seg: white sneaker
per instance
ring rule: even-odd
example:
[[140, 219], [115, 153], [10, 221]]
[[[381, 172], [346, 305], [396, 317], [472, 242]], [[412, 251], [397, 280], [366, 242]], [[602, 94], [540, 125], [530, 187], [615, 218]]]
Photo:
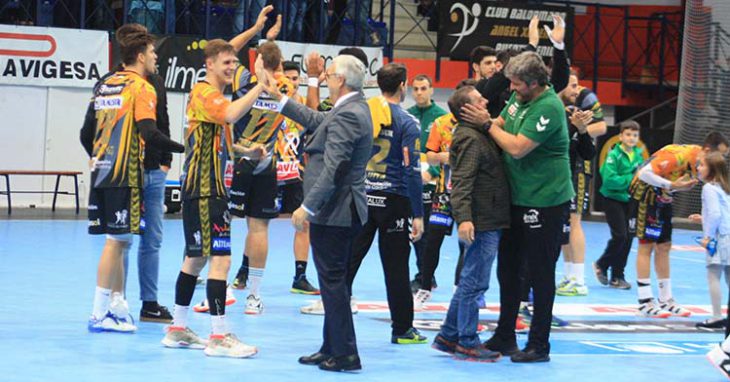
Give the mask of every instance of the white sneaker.
[[715, 345], [710, 352], [708, 352], [706, 356], [709, 362], [719, 370], [725, 377], [730, 378], [730, 355], [724, 351], [722, 349], [720, 345]]
[[323, 300], [317, 300], [312, 303], [308, 305], [304, 306], [300, 308], [300, 313], [302, 314], [315, 315], [324, 315], [324, 307], [322, 301]]
[[121, 318], [125, 318], [129, 316], [129, 309], [128, 302], [125, 300], [123, 295], [119, 292], [112, 292], [111, 299], [109, 307], [109, 311], [116, 316]]
[[264, 308], [261, 298], [255, 296], [251, 294], [247, 298], [246, 303], [246, 307], [244, 313], [251, 315], [257, 315], [262, 313]]
[[188, 327], [183, 328], [181, 327], [167, 326], [166, 335], [161, 342], [165, 347], [172, 348], [199, 349], [203, 349], [208, 345], [208, 341], [202, 339]]
[[[308, 305], [304, 306], [300, 308], [300, 313], [304, 314], [313, 315], [324, 315], [325, 312], [323, 304], [321, 299], [315, 301]], [[352, 314], [358, 314], [358, 307], [355, 299], [351, 297], [350, 301], [350, 305]]]
[[559, 283], [557, 284], [556, 285], [556, 289], [558, 289], [562, 288], [567, 285], [570, 281], [570, 278], [563, 276], [563, 277]]
[[588, 287], [584, 284], [579, 284], [576, 279], [571, 278], [567, 283], [560, 287], [556, 289], [556, 295], [563, 296], [588, 296]]
[[691, 315], [691, 311], [682, 307], [672, 298], [665, 302], [659, 302], [659, 307], [675, 316], [688, 317]]
[[111, 312], [107, 311], [106, 315], [100, 319], [93, 316], [88, 320], [88, 330], [93, 333], [108, 332], [131, 333], [135, 332], [137, 328], [133, 323], [133, 321], [128, 321], [127, 319], [123, 319], [115, 315]]
[[414, 311], [421, 311], [424, 309], [425, 305], [431, 298], [433, 292], [423, 289], [419, 289], [415, 296], [413, 297], [413, 301]]
[[242, 358], [251, 357], [257, 353], [257, 348], [243, 343], [232, 333], [229, 333], [225, 335], [211, 335], [207, 345], [204, 350], [204, 353], [208, 356]]
[[668, 318], [672, 313], [663, 309], [652, 299], [650, 301], [640, 304], [638, 308], [637, 314], [644, 317], [655, 318]]
[[[226, 290], [226, 300], [225, 304], [228, 306], [235, 304], [237, 300], [234, 293], [232, 288], [229, 285]], [[204, 313], [209, 311], [209, 303], [207, 299], [204, 300], [192, 307], [194, 311], [200, 313]]]

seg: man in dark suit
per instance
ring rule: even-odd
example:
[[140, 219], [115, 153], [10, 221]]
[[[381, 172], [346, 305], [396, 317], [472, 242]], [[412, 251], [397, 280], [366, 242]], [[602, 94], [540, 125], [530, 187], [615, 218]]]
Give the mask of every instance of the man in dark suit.
[[[281, 114], [299, 123], [312, 134], [305, 151], [309, 158], [304, 180], [304, 202], [292, 215], [292, 223], [298, 231], [310, 223], [310, 239], [325, 311], [323, 342], [319, 352], [298, 359], [301, 364], [318, 365], [321, 370], [338, 371], [361, 370], [351, 312], [349, 291], [346, 280], [348, 266], [352, 255], [352, 242], [357, 232], [367, 220], [367, 208], [365, 188], [365, 167], [371, 156], [373, 136], [371, 114], [361, 91], [366, 71], [365, 67], [357, 58], [347, 55], [342, 55], [335, 58], [326, 71], [325, 76], [334, 108], [328, 113], [314, 111], [285, 97], [280, 100]], [[308, 64], [323, 69], [323, 63], [320, 59]], [[259, 80], [268, 83], [271, 79], [265, 74]], [[279, 97], [276, 89], [270, 88], [273, 97]]]

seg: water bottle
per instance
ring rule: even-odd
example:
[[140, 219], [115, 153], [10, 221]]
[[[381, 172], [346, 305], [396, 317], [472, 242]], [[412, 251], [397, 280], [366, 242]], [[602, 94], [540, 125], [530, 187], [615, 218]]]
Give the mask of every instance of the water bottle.
[[[710, 239], [705, 248], [707, 251], [709, 256], [713, 256], [716, 252], [717, 240], [715, 239]], [[695, 239], [696, 243], [702, 246], [703, 237], [695, 237]]]

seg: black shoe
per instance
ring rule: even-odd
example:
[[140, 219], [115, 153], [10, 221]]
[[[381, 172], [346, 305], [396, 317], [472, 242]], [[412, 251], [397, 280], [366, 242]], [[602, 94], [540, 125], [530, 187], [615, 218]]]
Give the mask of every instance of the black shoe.
[[305, 275], [301, 275], [299, 278], [294, 280], [290, 290], [291, 293], [299, 294], [312, 295], [320, 295], [320, 291], [309, 283]]
[[331, 357], [324, 361], [319, 364], [319, 369], [327, 371], [350, 371], [361, 370], [362, 368], [359, 356], [357, 355], [348, 355], [350, 356]]
[[437, 289], [438, 285], [436, 281], [435, 277], [436, 276], [432, 277], [432, 291], [436, 289]]
[[499, 337], [495, 333], [490, 339], [483, 343], [483, 346], [489, 350], [498, 352], [506, 356], [510, 356], [520, 351], [514, 338], [510, 340], [505, 340]]
[[727, 325], [727, 319], [715, 319], [711, 318], [701, 322], [695, 324], [696, 328], [701, 329], [724, 329]]
[[623, 277], [619, 277], [615, 276], [611, 279], [609, 286], [612, 288], [618, 289], [627, 290], [631, 289], [631, 284], [626, 281]]
[[300, 357], [298, 361], [300, 364], [309, 365], [318, 365], [328, 359], [331, 358], [329, 355], [324, 354], [320, 352], [315, 353], [308, 356], [304, 356]]
[[231, 286], [235, 289], [237, 289], [242, 290], [246, 288], [248, 279], [248, 268], [241, 267], [238, 271], [236, 276]]
[[169, 311], [165, 306], [160, 305], [156, 302], [151, 303], [144, 303], [142, 308], [140, 312], [140, 321], [149, 322], [168, 323], [172, 323], [172, 316]]
[[417, 275], [413, 277], [415, 278], [410, 282], [410, 286], [412, 294], [415, 295], [421, 287], [420, 276], [420, 274], [415, 274]]
[[516, 353], [511, 356], [511, 361], [515, 363], [527, 363], [548, 362], [550, 361], [549, 352], [543, 351], [539, 351], [534, 348], [525, 348], [524, 350]]
[[592, 265], [593, 265], [593, 269], [597, 280], [600, 284], [604, 285], [608, 285], [609, 282], [607, 272], [607, 268], [603, 268], [599, 266], [595, 261]]

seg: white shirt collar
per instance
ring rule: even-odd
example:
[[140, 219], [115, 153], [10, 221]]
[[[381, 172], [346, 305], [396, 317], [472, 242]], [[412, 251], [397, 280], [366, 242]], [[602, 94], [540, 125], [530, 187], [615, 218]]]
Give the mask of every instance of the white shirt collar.
[[338, 106], [346, 100], [350, 98], [351, 98], [359, 93], [358, 91], [353, 91], [339, 98], [335, 103], [333, 107], [334, 108]]

